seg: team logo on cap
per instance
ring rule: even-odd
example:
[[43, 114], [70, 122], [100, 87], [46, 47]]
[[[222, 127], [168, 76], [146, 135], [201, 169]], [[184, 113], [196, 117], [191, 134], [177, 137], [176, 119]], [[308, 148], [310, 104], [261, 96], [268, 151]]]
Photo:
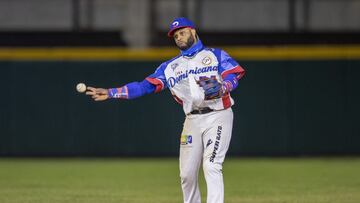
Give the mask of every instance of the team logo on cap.
[[176, 21], [172, 23], [173, 27], [176, 27], [180, 24], [178, 23], [180, 22]]
[[210, 57], [206, 56], [208, 57], [203, 58], [202, 63], [205, 65], [210, 65], [212, 61]]

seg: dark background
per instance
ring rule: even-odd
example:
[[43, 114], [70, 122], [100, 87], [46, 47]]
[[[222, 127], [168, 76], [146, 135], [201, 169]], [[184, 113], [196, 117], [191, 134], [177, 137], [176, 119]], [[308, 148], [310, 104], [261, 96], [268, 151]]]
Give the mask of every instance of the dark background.
[[[174, 47], [173, 39], [166, 37], [169, 25], [175, 17], [184, 16], [189, 18], [195, 23], [198, 34], [205, 45], [211, 47], [276, 47], [283, 51], [290, 47], [306, 47], [310, 54], [317, 47], [337, 49], [336, 60], [329, 54], [322, 60], [306, 59], [307, 52], [301, 51], [299, 60], [291, 59], [269, 60], [259, 57], [254, 61], [237, 59], [247, 72], [232, 95], [236, 103], [233, 108], [235, 116], [233, 134], [229, 155], [236, 156], [277, 156], [360, 155], [360, 129], [359, 124], [360, 83], [358, 77], [360, 73], [360, 54], [349, 59], [342, 51], [356, 52], [360, 46], [359, 0], [272, 0], [268, 1], [260, 0], [167, 0], [122, 0], [52, 0], [14, 0], [0, 2], [0, 85], [1, 89], [0, 110], [0, 156], [177, 156], [184, 115], [181, 107], [175, 101], [167, 90], [155, 95], [150, 95], [130, 101], [124, 100], [114, 100], [97, 103], [86, 96], [75, 91], [75, 86], [79, 82], [102, 87], [119, 87], [129, 82], [142, 80], [154, 71], [162, 61], [142, 61], [142, 57], [127, 62], [122, 59], [95, 61], [81, 61], [80, 57], [75, 59], [54, 58], [51, 51], [67, 47], [68, 54], [77, 54], [70, 48], [77, 48], [91, 52], [92, 48], [119, 48], [125, 51], [158, 47]], [[38, 58], [21, 59], [39, 48], [49, 51], [49, 55]], [[6, 55], [10, 50], [14, 55]], [[353, 46], [357, 50], [349, 51]]]
[[[89, 85], [104, 87], [117, 87], [129, 82], [141, 80], [153, 72], [161, 62], [112, 62], [80, 61], [76, 62], [54, 61], [50, 62], [18, 61], [1, 61], [1, 78], [0, 82], [2, 93], [0, 104], [0, 156], [172, 156], [177, 155], [184, 114], [180, 105], [178, 105], [167, 90], [155, 95], [149, 95], [133, 100], [113, 100], [96, 103], [85, 95], [77, 93], [75, 89], [76, 84], [82, 81]], [[234, 113], [235, 117], [232, 141], [228, 155], [241, 156], [261, 155], [266, 156], [329, 155], [354, 155], [360, 153], [359, 105], [360, 101], [359, 60], [310, 60], [284, 61], [238, 61], [248, 71], [240, 82], [239, 87], [231, 94], [235, 100]]]

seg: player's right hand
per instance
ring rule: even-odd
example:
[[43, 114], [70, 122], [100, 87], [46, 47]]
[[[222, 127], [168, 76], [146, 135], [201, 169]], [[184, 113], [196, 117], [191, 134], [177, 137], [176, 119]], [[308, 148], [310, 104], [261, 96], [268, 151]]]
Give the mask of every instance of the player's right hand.
[[108, 99], [109, 98], [108, 91], [107, 89], [101, 88], [87, 87], [86, 95], [88, 95], [92, 97], [95, 101], [103, 101]]

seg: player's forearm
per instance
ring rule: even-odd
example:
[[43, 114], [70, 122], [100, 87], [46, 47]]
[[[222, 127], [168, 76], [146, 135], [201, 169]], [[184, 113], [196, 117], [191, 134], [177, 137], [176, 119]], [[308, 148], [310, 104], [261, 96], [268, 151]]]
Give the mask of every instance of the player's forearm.
[[146, 80], [145, 80], [141, 82], [135, 82], [129, 83], [119, 88], [112, 88], [108, 89], [108, 92], [109, 98], [130, 99], [134, 99], [143, 96], [147, 94], [153, 93], [155, 90], [155, 86], [150, 83]]

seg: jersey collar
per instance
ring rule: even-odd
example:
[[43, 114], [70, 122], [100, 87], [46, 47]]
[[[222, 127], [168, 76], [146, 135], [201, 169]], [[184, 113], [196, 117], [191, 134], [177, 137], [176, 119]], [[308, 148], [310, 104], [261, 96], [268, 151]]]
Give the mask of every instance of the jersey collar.
[[204, 48], [204, 47], [200, 39], [199, 38], [198, 42], [188, 49], [183, 51], [181, 49], [181, 55], [187, 57], [191, 57], [193, 56]]

